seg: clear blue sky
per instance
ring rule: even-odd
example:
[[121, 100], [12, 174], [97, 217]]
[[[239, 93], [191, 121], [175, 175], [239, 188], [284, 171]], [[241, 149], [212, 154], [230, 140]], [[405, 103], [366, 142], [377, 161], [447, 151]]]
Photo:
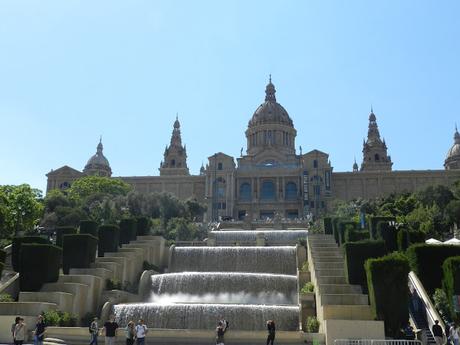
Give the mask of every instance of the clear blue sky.
[[175, 115], [179, 113], [191, 173], [198, 173], [202, 161], [218, 150], [237, 157], [246, 142], [244, 132], [255, 109], [264, 100], [264, 89], [270, 72], [277, 90], [277, 99], [288, 111], [298, 132], [296, 146], [302, 145], [304, 152], [315, 148], [329, 153], [335, 171], [351, 171], [354, 155], [360, 162], [363, 137], [367, 134], [368, 114], [372, 103], [382, 134], [385, 138], [396, 169], [441, 169], [447, 151], [452, 144], [455, 121], [460, 124], [460, 26], [458, 22], [460, 1], [323, 1], [127, 1], [38, 1], [4, 0], [0, 2], [0, 124], [0, 184], [26, 183], [45, 190], [47, 172], [65, 165], [81, 170], [94, 152], [101, 134], [105, 150], [115, 176], [157, 175], [164, 148], [169, 142]]

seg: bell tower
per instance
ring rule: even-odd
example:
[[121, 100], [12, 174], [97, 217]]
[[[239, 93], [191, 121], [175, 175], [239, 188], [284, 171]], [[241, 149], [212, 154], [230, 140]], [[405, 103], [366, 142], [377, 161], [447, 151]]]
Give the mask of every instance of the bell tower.
[[176, 119], [174, 123], [173, 130], [171, 138], [170, 145], [165, 148], [164, 159], [160, 166], [160, 176], [169, 175], [189, 175], [189, 170], [187, 166], [187, 161], [186, 146], [182, 144], [180, 128], [180, 123], [176, 115]]

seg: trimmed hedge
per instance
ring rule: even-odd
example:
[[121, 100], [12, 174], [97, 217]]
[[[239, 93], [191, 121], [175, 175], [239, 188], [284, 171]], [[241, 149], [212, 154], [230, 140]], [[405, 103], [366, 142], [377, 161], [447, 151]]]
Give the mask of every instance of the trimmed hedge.
[[323, 222], [325, 234], [333, 234], [333, 229], [332, 218], [330, 217], [324, 217], [323, 220]]
[[90, 220], [83, 220], [81, 221], [80, 222], [79, 229], [79, 233], [82, 234], [89, 234], [93, 236], [98, 237], [98, 223], [94, 221]]
[[44, 283], [55, 282], [59, 279], [59, 270], [62, 257], [62, 250], [60, 247], [49, 244], [23, 243], [21, 246], [19, 258], [20, 287], [20, 291], [39, 291]]
[[418, 230], [417, 231], [413, 230], [409, 231], [406, 229], [400, 229], [397, 234], [397, 238], [398, 250], [401, 251], [406, 251], [409, 246], [413, 244], [419, 243], [423, 243], [425, 242], [426, 234], [425, 232]]
[[371, 238], [376, 239], [378, 238], [377, 226], [379, 222], [386, 222], [395, 221], [396, 223], [396, 218], [394, 217], [388, 217], [376, 216], [372, 216], [374, 217], [370, 217], [370, 223], [369, 221]]
[[386, 335], [390, 337], [394, 337], [398, 336], [401, 327], [407, 324], [409, 318], [408, 311], [409, 296], [408, 281], [408, 274], [410, 271], [409, 263], [406, 257], [402, 254], [396, 252], [380, 258], [366, 260], [365, 267], [369, 292], [369, 297], [374, 317], [380, 320], [384, 320], [385, 330]]
[[145, 217], [139, 217], [137, 218], [136, 227], [136, 232], [137, 236], [139, 236], [148, 235], [150, 230], [150, 222], [149, 218]]
[[460, 246], [447, 245], [414, 244], [407, 249], [406, 254], [409, 260], [412, 270], [416, 273], [430, 296], [435, 292], [436, 288], [441, 288], [442, 284], [442, 272], [443, 268], [442, 265], [447, 258], [456, 256], [460, 256]]
[[364, 240], [366, 241], [352, 242], [348, 242], [343, 245], [343, 249], [345, 262], [345, 273], [348, 283], [361, 285], [366, 292], [367, 288], [367, 280], [364, 265], [367, 259], [380, 257], [386, 254], [384, 241], [380, 240]]
[[77, 233], [77, 229], [75, 227], [69, 226], [63, 226], [61, 227], [57, 227], [55, 231], [56, 231], [56, 245], [62, 248], [63, 244], [63, 236], [66, 235], [71, 234], [75, 234]]
[[13, 269], [15, 272], [19, 272], [20, 267], [19, 263], [20, 255], [20, 251], [22, 244], [30, 243], [43, 244], [48, 244], [50, 243], [48, 239], [40, 236], [26, 236], [22, 237], [17, 237], [13, 238], [12, 243], [12, 258], [11, 256]]
[[387, 252], [391, 252], [396, 251], [398, 250], [397, 239], [397, 229], [386, 221], [382, 221], [377, 224], [377, 238], [382, 239], [384, 240]]
[[0, 276], [1, 276], [5, 265], [4, 264], [3, 262], [0, 262]]
[[6, 251], [5, 251], [1, 249], [0, 250], [0, 263], [5, 263], [6, 258], [7, 254]]
[[103, 257], [105, 252], [118, 252], [119, 242], [120, 230], [118, 226], [114, 225], [100, 225], [98, 232], [99, 236], [98, 247], [98, 256]]
[[460, 295], [460, 256], [455, 257], [451, 257], [445, 260], [443, 264], [443, 280], [442, 282], [443, 288], [447, 295], [449, 304], [451, 311], [451, 315], [455, 315], [453, 304], [453, 295]]
[[91, 263], [95, 261], [98, 238], [89, 234], [71, 234], [69, 235], [64, 235], [63, 240], [63, 270], [64, 274], [69, 274], [69, 268], [89, 268]]
[[348, 229], [355, 230], [359, 229], [359, 224], [355, 222], [351, 221], [339, 221], [338, 224], [338, 231], [337, 235], [338, 239], [338, 244], [341, 245], [344, 243], [345, 243], [345, 233]]
[[137, 232], [135, 219], [131, 218], [121, 219], [119, 226], [120, 230], [119, 243], [120, 245], [129, 243], [131, 240], [136, 239], [136, 232]]
[[369, 240], [369, 238], [370, 236], [368, 231], [360, 231], [353, 229], [347, 229], [345, 232], [344, 239], [345, 243], [350, 242], [356, 242], [360, 241]]

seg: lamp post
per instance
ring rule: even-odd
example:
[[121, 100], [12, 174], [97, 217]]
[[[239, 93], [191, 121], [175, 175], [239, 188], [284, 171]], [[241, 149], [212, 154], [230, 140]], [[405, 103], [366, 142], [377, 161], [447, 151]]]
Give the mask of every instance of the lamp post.
[[214, 175], [212, 181], [212, 218], [213, 222], [218, 220], [217, 211], [217, 194], [216, 196], [217, 189], [216, 191], [217, 185], [217, 153], [215, 153], [214, 156]]

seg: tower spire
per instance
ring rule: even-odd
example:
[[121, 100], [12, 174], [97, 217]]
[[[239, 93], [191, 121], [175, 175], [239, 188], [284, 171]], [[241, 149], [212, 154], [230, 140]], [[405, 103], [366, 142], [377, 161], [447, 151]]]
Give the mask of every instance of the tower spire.
[[275, 95], [276, 91], [275, 87], [272, 82], [271, 73], [269, 76], [269, 82], [266, 87], [265, 93], [266, 93], [265, 101], [268, 102], [276, 102], [276, 98]]
[[180, 123], [178, 117], [178, 113], [176, 113], [176, 118], [173, 127], [173, 129], [169, 146], [166, 146], [164, 154], [164, 160], [160, 166], [160, 175], [188, 175], [189, 173], [186, 160], [187, 157], [185, 145], [182, 145], [181, 133], [180, 128]]

